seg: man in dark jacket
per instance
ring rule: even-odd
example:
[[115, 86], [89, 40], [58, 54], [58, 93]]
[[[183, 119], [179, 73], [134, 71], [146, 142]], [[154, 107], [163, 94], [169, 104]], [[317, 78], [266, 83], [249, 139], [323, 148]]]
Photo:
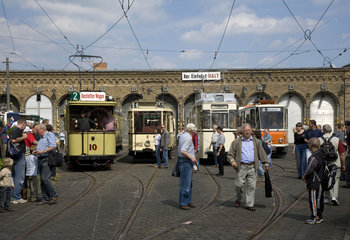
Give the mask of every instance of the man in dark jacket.
[[321, 184], [323, 177], [323, 172], [324, 168], [323, 157], [322, 153], [320, 151], [320, 140], [317, 138], [311, 138], [308, 143], [310, 151], [313, 153], [308, 160], [308, 166], [303, 178], [304, 182], [306, 183], [309, 194], [309, 202], [311, 211], [311, 215], [310, 219], [307, 219], [305, 223], [307, 224], [311, 224], [320, 223], [324, 221], [322, 215], [324, 207], [324, 191]]

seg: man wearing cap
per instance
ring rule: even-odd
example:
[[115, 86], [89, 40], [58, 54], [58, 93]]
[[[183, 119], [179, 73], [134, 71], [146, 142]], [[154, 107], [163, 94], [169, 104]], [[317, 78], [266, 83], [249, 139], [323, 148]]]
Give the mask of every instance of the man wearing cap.
[[262, 162], [264, 170], [267, 170], [269, 166], [269, 161], [262, 145], [257, 139], [252, 136], [252, 130], [250, 124], [244, 124], [242, 128], [243, 128], [243, 136], [235, 139], [232, 143], [229, 151], [227, 156], [229, 161], [234, 168], [237, 172], [237, 176], [235, 180], [237, 198], [235, 203], [235, 207], [239, 207], [241, 204], [243, 190], [246, 184], [246, 209], [250, 211], [255, 211], [254, 204], [255, 193], [257, 172], [259, 165], [259, 160]]
[[178, 151], [178, 162], [180, 173], [180, 181], [179, 204], [179, 208], [183, 210], [189, 210], [195, 207], [192, 203], [192, 184], [193, 170], [193, 166], [197, 164], [197, 159], [196, 161], [194, 147], [192, 140], [192, 136], [196, 129], [195, 124], [189, 123], [186, 127], [185, 132], [181, 136], [179, 140]]

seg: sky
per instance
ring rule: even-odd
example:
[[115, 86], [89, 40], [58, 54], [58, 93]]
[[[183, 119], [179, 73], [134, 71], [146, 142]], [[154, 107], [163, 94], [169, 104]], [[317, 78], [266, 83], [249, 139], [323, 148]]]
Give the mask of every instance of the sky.
[[[10, 70], [59, 70], [74, 71], [80, 69], [84, 71], [90, 70], [94, 62], [107, 62], [107, 70], [181, 70], [251, 69], [305, 68], [316, 67], [341, 67], [350, 63], [350, 1], [345, 0], [221, 0], [49, 0], [1, 0], [0, 13], [0, 72], [6, 69], [4, 62], [7, 56], [10, 61]], [[89, 58], [76, 57], [77, 55], [93, 56]]]

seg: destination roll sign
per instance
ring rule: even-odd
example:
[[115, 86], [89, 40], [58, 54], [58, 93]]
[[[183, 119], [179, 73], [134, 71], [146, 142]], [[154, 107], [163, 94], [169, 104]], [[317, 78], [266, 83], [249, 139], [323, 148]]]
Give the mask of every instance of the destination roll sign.
[[73, 92], [71, 95], [71, 99], [74, 101], [79, 101], [77, 100], [84, 101], [105, 101], [106, 96], [105, 92]]

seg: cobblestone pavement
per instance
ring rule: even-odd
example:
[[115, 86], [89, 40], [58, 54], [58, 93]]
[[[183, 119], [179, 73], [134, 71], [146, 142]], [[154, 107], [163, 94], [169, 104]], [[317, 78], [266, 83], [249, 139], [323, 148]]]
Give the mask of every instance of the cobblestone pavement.
[[179, 210], [178, 204], [179, 179], [169, 175], [177, 159], [171, 159], [169, 168], [154, 169], [154, 160], [150, 157], [133, 158], [126, 155], [118, 160], [111, 171], [98, 171], [86, 170], [80, 171], [69, 171], [64, 168], [58, 170], [59, 178], [55, 185], [60, 196], [56, 205], [37, 206], [34, 202], [13, 206], [14, 212], [1, 213], [2, 221], [0, 225], [1, 239], [350, 239], [349, 207], [350, 189], [339, 187], [339, 207], [325, 205], [323, 224], [308, 225], [303, 222], [311, 215], [304, 183], [297, 178], [296, 165], [291, 155], [273, 157], [273, 167], [270, 171], [273, 185], [279, 194], [265, 199], [264, 183], [258, 178], [255, 202], [256, 212], [247, 211], [243, 206], [234, 208], [235, 194], [234, 181], [236, 174], [233, 168], [228, 165], [225, 166], [225, 174], [222, 178], [215, 175], [218, 170], [212, 165], [201, 165], [200, 172], [194, 175], [193, 188], [193, 203], [198, 207], [189, 211]]

